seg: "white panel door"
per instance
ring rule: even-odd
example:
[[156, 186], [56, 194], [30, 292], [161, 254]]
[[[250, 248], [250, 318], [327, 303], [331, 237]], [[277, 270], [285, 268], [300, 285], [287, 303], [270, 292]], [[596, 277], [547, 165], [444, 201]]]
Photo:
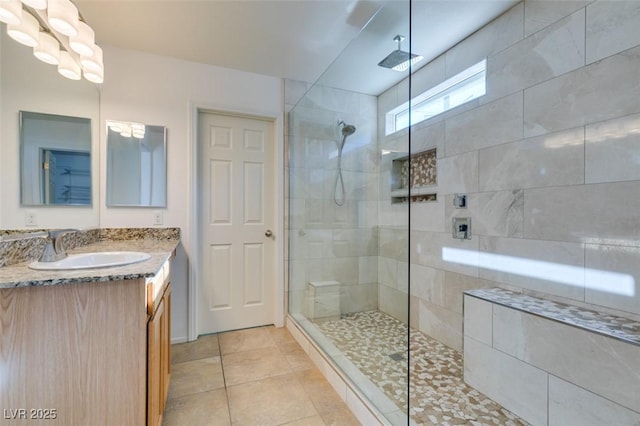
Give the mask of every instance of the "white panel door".
[[199, 113], [199, 165], [201, 258], [199, 292], [199, 315], [198, 333], [203, 334], [252, 327], [274, 323], [275, 301], [276, 245], [271, 231], [275, 224], [275, 189], [274, 122], [258, 119], [210, 113]]

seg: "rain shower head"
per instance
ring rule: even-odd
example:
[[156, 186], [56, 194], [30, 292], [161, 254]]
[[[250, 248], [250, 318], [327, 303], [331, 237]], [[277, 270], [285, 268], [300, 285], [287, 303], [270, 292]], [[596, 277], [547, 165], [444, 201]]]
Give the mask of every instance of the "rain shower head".
[[396, 35], [393, 40], [398, 43], [398, 49], [391, 52], [388, 56], [378, 63], [378, 66], [391, 69], [402, 72], [408, 69], [410, 65], [412, 65], [422, 60], [423, 56], [403, 51], [401, 49], [401, 42], [406, 38], [400, 35]]

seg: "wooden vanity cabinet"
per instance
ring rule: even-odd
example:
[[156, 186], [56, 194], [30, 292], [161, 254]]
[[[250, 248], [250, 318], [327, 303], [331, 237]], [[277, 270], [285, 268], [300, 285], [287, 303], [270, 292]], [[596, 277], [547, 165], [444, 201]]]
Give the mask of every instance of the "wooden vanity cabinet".
[[169, 260], [154, 279], [144, 279], [21, 287], [0, 290], [0, 403], [5, 417], [0, 421], [18, 425], [51, 421], [63, 425], [160, 425], [169, 383], [170, 371], [170, 333], [171, 287], [169, 283]]

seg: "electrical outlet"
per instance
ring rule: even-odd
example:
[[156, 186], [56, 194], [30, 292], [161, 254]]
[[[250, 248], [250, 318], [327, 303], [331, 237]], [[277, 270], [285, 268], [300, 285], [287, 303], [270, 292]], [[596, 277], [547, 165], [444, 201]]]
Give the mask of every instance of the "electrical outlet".
[[35, 212], [31, 211], [27, 211], [26, 213], [25, 211], [25, 226], [29, 226], [32, 227], [37, 226], [37, 220]]
[[162, 225], [163, 223], [163, 215], [162, 211], [154, 211], [153, 215], [154, 225]]

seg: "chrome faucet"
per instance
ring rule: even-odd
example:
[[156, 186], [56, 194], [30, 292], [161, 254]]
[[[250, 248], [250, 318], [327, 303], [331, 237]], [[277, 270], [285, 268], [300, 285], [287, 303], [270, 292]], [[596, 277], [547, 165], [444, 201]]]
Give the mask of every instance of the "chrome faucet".
[[54, 262], [65, 258], [67, 254], [63, 244], [63, 236], [69, 233], [81, 231], [78, 229], [61, 229], [59, 230], [51, 230], [47, 231], [47, 242], [44, 251], [39, 260], [41, 262]]

